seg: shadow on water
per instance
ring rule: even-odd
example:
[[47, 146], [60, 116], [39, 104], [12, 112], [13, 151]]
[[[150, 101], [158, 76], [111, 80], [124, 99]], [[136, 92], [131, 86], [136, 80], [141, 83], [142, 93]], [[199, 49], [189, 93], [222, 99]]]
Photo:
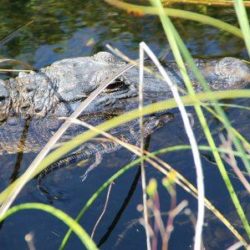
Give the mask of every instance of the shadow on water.
[[[134, 17], [109, 6], [102, 1], [84, 1], [80, 0], [66, 1], [36, 1], [17, 1], [1, 1], [0, 14], [0, 50], [2, 56], [22, 60], [39, 68], [62, 58], [90, 55], [104, 49], [107, 42], [120, 49], [133, 58], [138, 58], [138, 42], [145, 41], [158, 55], [169, 49], [157, 17]], [[141, 215], [136, 209], [141, 200], [140, 174], [139, 170], [132, 170], [117, 181], [113, 188], [107, 211], [103, 223], [99, 226], [95, 236], [97, 244], [103, 249], [145, 249], [145, 233], [138, 221]], [[103, 161], [95, 171], [89, 175], [83, 184], [79, 178], [85, 170], [79, 167], [62, 169], [46, 177], [46, 186], [51, 193], [60, 193], [59, 198], [49, 200], [38, 191], [36, 187], [37, 183], [36, 178], [28, 184], [15, 203], [30, 202], [39, 202], [50, 203], [74, 217], [93, 192], [111, 175], [117, 171], [117, 166], [122, 166], [128, 162], [131, 157], [124, 149], [104, 157]], [[26, 249], [25, 235], [30, 232], [34, 232], [36, 249], [57, 249], [67, 229], [58, 221], [42, 213], [33, 212], [23, 212], [6, 220], [0, 229], [0, 243], [1, 249]], [[192, 54], [199, 57], [212, 57], [229, 55], [244, 58], [246, 54], [243, 42], [237, 38], [232, 37], [215, 29], [191, 22], [174, 19], [176, 25]], [[227, 192], [210, 155], [204, 153], [203, 164], [206, 183], [206, 193], [209, 199], [237, 224], [237, 220], [232, 205], [228, 204], [229, 198]], [[35, 156], [33, 153], [27, 154], [18, 153], [17, 155], [1, 155], [0, 186], [1, 190], [23, 172]], [[176, 119], [152, 135], [150, 143], [150, 150], [188, 142], [177, 112]], [[208, 212], [206, 222], [204, 243], [207, 249], [224, 249], [235, 242], [234, 237]], [[175, 226], [169, 245], [171, 249], [188, 249], [192, 245], [193, 231], [193, 225], [184, 213], [177, 217]], [[181, 151], [177, 153], [170, 153], [160, 156], [195, 184], [195, 173], [191, 155], [189, 151]], [[228, 109], [227, 113], [237, 129], [249, 139], [249, 113], [241, 112], [237, 109]], [[93, 225], [101, 213], [105, 197], [101, 197], [95, 204], [94, 208], [87, 212], [81, 223], [87, 231], [91, 232]], [[229, 9], [222, 10], [209, 7], [207, 13], [221, 18], [232, 23], [237, 23]], [[177, 201], [188, 200], [190, 209], [195, 213], [197, 201], [177, 187]], [[233, 182], [237, 188], [244, 206], [249, 215], [249, 197], [244, 193], [238, 179], [232, 178]], [[159, 192], [164, 198], [161, 202], [162, 212], [168, 212], [170, 199], [163, 188], [159, 186]], [[20, 128], [20, 140], [25, 141], [32, 121], [28, 120]], [[162, 175], [148, 166], [147, 171], [148, 178], [155, 177], [161, 184]], [[69, 244], [71, 249], [83, 249], [77, 237], [71, 237]], [[206, 143], [201, 129], [198, 125], [195, 130], [201, 144]], [[214, 130], [218, 130], [218, 122], [212, 118], [211, 126]], [[248, 100], [234, 102], [249, 106]], [[232, 176], [232, 170], [227, 166]]]

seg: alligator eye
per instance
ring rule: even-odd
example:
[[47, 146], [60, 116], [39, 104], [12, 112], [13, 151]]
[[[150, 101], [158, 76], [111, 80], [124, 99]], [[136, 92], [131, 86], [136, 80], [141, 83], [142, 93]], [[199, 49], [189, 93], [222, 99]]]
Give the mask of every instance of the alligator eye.
[[120, 89], [124, 87], [125, 85], [125, 83], [123, 79], [119, 78], [116, 79], [110, 84], [109, 85], [106, 89], [106, 92], [112, 92]]

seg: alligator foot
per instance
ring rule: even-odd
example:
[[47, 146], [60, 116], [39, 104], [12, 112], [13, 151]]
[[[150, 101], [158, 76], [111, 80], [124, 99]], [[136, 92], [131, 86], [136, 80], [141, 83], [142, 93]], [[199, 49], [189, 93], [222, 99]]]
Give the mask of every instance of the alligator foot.
[[85, 175], [80, 176], [82, 182], [84, 182], [86, 179], [89, 173], [98, 166], [101, 162], [103, 158], [101, 154], [98, 151], [95, 155], [95, 159], [94, 163], [91, 164], [88, 168], [84, 174]]

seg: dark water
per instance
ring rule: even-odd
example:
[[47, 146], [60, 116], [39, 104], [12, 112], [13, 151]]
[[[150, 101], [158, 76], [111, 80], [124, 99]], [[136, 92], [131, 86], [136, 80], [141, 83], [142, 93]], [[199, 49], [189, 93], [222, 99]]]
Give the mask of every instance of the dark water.
[[[1, 56], [22, 60], [39, 68], [62, 58], [91, 55], [102, 50], [106, 50], [105, 45], [110, 44], [133, 58], [138, 58], [138, 43], [144, 40], [156, 54], [161, 55], [168, 51], [168, 45], [157, 17], [138, 17], [130, 16], [111, 7], [101, 1], [82, 1], [78, 0], [68, 1], [2, 1], [0, 3], [0, 46]], [[58, 199], [52, 200], [39, 192], [36, 186], [37, 180], [30, 181], [15, 203], [36, 202], [50, 203], [74, 217], [94, 191], [110, 176], [117, 171], [117, 167], [128, 163], [132, 156], [124, 150], [107, 156], [97, 169], [89, 175], [83, 184], [78, 177], [84, 173], [83, 168], [73, 168], [63, 169], [52, 174], [46, 178], [45, 182], [51, 193], [58, 195]], [[137, 173], [137, 168], [128, 172], [113, 185], [107, 212], [95, 235], [95, 243], [105, 238], [101, 249], [146, 249], [144, 228], [138, 222], [142, 215], [137, 211], [137, 207], [142, 201], [140, 179], [132, 194], [130, 189]], [[61, 222], [42, 212], [34, 211], [29, 211], [16, 214], [4, 222], [0, 229], [0, 249], [27, 249], [27, 244], [24, 239], [25, 235], [32, 232], [36, 249], [57, 249], [67, 229]], [[247, 58], [243, 42], [239, 39], [228, 34], [206, 26], [191, 22], [175, 19], [176, 26], [191, 52], [195, 57], [214, 57], [227, 55]], [[236, 224], [238, 223], [234, 210], [229, 197], [215, 165], [203, 159], [206, 184], [206, 195], [214, 204]], [[204, 230], [204, 243], [207, 249], [224, 249], [237, 241], [228, 230], [209, 213], [207, 213], [207, 225]], [[159, 130], [151, 136], [150, 147], [152, 151], [166, 146], [187, 143], [186, 136], [176, 112], [176, 119], [163, 128]], [[1, 190], [24, 171], [35, 155], [28, 154], [23, 156], [9, 155], [1, 156], [0, 186]], [[169, 243], [169, 249], [192, 249], [193, 227], [188, 216], [182, 214], [177, 217], [174, 230]], [[161, 157], [195, 183], [195, 173], [190, 151], [182, 151], [177, 153], [171, 153]], [[81, 222], [82, 226], [90, 233], [96, 221], [102, 210], [106, 194], [105, 193], [85, 215]], [[249, 113], [232, 109], [227, 112], [237, 128], [249, 138]], [[218, 17], [228, 22], [235, 24], [234, 12], [230, 9], [220, 9], [210, 8], [199, 8], [203, 13]], [[190, 209], [196, 214], [196, 201], [177, 186], [177, 201], [188, 200]], [[163, 213], [169, 211], [170, 201], [168, 194], [160, 185], [161, 209]], [[247, 204], [249, 200], [238, 180], [233, 177], [233, 181], [248, 212], [250, 208]], [[129, 189], [131, 194], [125, 208], [113, 229], [109, 228], [128, 195]], [[82, 245], [74, 235], [70, 241], [67, 249], [82, 249]], [[148, 167], [148, 177], [155, 177], [161, 184], [162, 175]], [[196, 132], [201, 143], [206, 143], [197, 124]], [[212, 128], [217, 129], [217, 122], [212, 119]], [[26, 24], [33, 19], [32, 23], [15, 32], [20, 27]], [[240, 104], [249, 106], [249, 101], [241, 101]], [[239, 231], [243, 232], [242, 228], [238, 226]], [[164, 221], [168, 220], [165, 215]]]

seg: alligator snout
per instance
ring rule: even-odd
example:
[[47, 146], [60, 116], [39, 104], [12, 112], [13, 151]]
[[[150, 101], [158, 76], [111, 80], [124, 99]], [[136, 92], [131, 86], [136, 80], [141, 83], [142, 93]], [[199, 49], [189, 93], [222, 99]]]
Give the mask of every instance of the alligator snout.
[[216, 90], [244, 88], [245, 87], [250, 83], [250, 65], [245, 62], [242, 60], [236, 58], [230, 57], [227, 57], [220, 59], [215, 62], [212, 60], [209, 65], [204, 67], [204, 70], [201, 70], [206, 73], [204, 74], [212, 88]]

